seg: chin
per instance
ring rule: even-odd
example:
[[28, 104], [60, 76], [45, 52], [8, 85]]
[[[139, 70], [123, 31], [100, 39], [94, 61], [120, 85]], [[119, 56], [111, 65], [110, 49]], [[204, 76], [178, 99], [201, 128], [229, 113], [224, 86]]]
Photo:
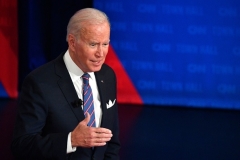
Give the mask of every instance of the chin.
[[89, 70], [91, 70], [91, 72], [96, 72], [100, 70], [102, 66], [98, 67], [93, 67]]

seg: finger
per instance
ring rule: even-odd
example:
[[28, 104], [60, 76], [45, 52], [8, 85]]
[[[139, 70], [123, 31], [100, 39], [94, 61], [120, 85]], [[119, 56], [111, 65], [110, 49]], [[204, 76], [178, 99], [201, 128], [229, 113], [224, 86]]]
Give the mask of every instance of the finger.
[[100, 138], [96, 139], [96, 142], [99, 143], [105, 143], [111, 140], [111, 137], [107, 138]]
[[106, 142], [101, 142], [103, 143], [96, 143], [91, 147], [97, 147], [106, 145]]
[[85, 146], [86, 147], [91, 147], [102, 146], [106, 145], [107, 142], [110, 141], [111, 138], [96, 138], [94, 139], [86, 139], [84, 140]]
[[95, 128], [95, 132], [98, 133], [112, 134], [111, 130], [104, 128]]
[[106, 145], [107, 142], [111, 140], [112, 135], [110, 136], [109, 136], [110, 134], [101, 133], [99, 137], [95, 135], [93, 139], [93, 137], [84, 139], [85, 148], [86, 147], [102, 146]]
[[98, 138], [103, 139], [107, 139], [107, 140], [112, 138], [113, 135], [111, 134], [100, 133], [96, 135], [96, 138], [100, 139]]
[[97, 138], [94, 142], [94, 146], [102, 146], [108, 144], [106, 143], [112, 139], [110, 138]]
[[87, 111], [85, 119], [82, 121], [86, 126], [90, 120], [90, 116], [88, 112]]

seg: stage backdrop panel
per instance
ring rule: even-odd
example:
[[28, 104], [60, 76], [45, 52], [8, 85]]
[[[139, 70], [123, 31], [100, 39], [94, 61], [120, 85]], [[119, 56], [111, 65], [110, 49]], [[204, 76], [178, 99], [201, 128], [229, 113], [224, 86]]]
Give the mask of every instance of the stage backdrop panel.
[[0, 98], [17, 98], [18, 94], [18, 22], [17, 15], [17, 0], [11, 0], [13, 1], [5, 0], [1, 0], [0, 3]]
[[[94, 7], [104, 11], [109, 16], [111, 24], [111, 43], [114, 53], [126, 73], [141, 99], [137, 103], [161, 105], [182, 106], [210, 108], [240, 109], [240, 23], [240, 1], [234, 0], [216, 0], [206, 1], [174, 0], [170, 1], [156, 0], [95, 0]], [[125, 93], [127, 89], [123, 85], [118, 86], [119, 92], [118, 94], [125, 98], [119, 99], [119, 102], [126, 102], [127, 98], [131, 104], [132, 97]], [[115, 69], [119, 78], [118, 69]], [[119, 83], [124, 83], [121, 78]]]

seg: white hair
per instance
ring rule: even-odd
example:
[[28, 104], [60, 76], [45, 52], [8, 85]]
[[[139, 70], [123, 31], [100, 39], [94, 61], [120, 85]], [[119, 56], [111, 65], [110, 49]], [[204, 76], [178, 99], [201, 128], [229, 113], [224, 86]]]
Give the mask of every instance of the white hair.
[[79, 34], [81, 30], [84, 26], [84, 24], [101, 24], [105, 22], [107, 22], [109, 25], [110, 27], [110, 23], [108, 18], [106, 14], [103, 12], [97, 9], [91, 8], [86, 8], [78, 11], [70, 18], [67, 28], [67, 32], [66, 41], [68, 41], [68, 35], [71, 34], [75, 36], [76, 38], [78, 34]]

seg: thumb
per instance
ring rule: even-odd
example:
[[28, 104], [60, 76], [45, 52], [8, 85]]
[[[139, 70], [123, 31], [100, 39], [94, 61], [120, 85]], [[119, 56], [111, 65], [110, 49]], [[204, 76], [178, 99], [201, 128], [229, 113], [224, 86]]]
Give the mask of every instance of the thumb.
[[90, 116], [88, 112], [87, 111], [85, 119], [84, 118], [83, 122], [86, 126], [90, 120]]

